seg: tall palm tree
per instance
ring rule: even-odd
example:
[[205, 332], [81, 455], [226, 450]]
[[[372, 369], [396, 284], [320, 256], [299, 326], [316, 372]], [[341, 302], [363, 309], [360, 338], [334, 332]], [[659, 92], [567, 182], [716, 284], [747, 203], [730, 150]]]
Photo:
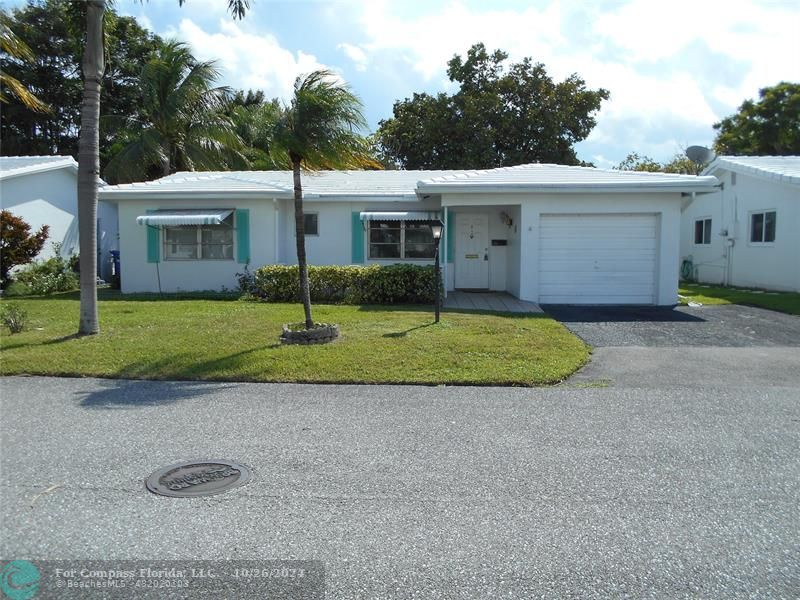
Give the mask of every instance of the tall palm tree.
[[105, 173], [106, 177], [117, 182], [146, 179], [149, 174], [168, 175], [178, 170], [222, 170], [239, 166], [244, 167], [248, 164], [240, 151], [243, 146], [232, 119], [223, 112], [231, 95], [229, 87], [215, 87], [214, 83], [220, 75], [213, 62], [200, 62], [195, 59], [186, 45], [178, 42], [168, 42], [158, 51], [158, 55], [146, 63], [141, 72], [140, 83], [143, 96], [142, 112], [146, 116], [143, 123], [136, 116], [118, 118], [126, 131], [136, 131], [135, 137], [108, 163]]
[[297, 254], [299, 270], [299, 285], [304, 308], [306, 329], [313, 328], [305, 246], [303, 200], [301, 172], [328, 169], [362, 168], [367, 166], [380, 168], [371, 157], [366, 141], [356, 130], [366, 127], [362, 103], [346, 84], [339, 81], [335, 74], [327, 70], [318, 70], [295, 80], [293, 97], [289, 105], [282, 107], [272, 133], [272, 145], [270, 150], [277, 162], [290, 165], [293, 173], [295, 221]]
[[[8, 95], [3, 91], [4, 87], [21, 102], [24, 106], [33, 111], [45, 113], [50, 112], [50, 107], [39, 99], [18, 80], [5, 73], [0, 71], [0, 102], [9, 103]], [[34, 62], [34, 56], [29, 46], [10, 29], [8, 16], [0, 11], [0, 50], [15, 59], [29, 63]]]
[[[99, 134], [100, 84], [104, 69], [103, 23], [106, 4], [105, 0], [86, 0], [86, 38], [82, 66], [84, 85], [78, 158], [78, 210], [80, 245], [80, 317], [78, 335], [85, 335], [99, 333], [99, 324], [97, 310], [97, 284], [96, 280], [97, 260], [96, 220], [99, 177]], [[250, 5], [250, 0], [228, 0], [228, 7], [234, 18], [243, 18]], [[179, 5], [183, 5], [186, 0], [179, 0]]]

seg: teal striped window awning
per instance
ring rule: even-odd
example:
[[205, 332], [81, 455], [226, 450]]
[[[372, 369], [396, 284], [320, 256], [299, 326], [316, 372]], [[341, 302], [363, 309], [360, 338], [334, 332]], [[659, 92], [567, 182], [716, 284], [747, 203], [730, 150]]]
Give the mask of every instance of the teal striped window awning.
[[136, 220], [139, 225], [160, 226], [210, 225], [222, 225], [225, 219], [231, 215], [234, 210], [228, 209], [184, 209], [182, 210], [156, 210], [143, 215], [138, 216]]
[[425, 221], [440, 220], [440, 213], [436, 211], [398, 211], [394, 212], [360, 212], [360, 219], [363, 221]]

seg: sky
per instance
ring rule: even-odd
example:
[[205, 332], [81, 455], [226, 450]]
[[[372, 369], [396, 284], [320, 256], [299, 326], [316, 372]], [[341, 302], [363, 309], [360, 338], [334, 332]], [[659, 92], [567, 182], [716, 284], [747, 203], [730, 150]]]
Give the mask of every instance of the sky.
[[446, 76], [446, 62], [455, 54], [464, 55], [472, 43], [483, 42], [489, 50], [504, 49], [514, 61], [527, 56], [544, 64], [549, 75], [559, 81], [576, 72], [591, 87], [609, 89], [610, 97], [596, 116], [598, 124], [587, 140], [577, 144], [578, 157], [602, 167], [614, 166], [634, 151], [665, 162], [690, 145], [711, 145], [714, 137], [713, 123], [733, 113], [746, 98], [756, 98], [760, 88], [784, 81], [800, 82], [800, 1], [714, 0], [592, 0], [565, 2], [495, 0], [295, 1], [251, 0], [251, 9], [243, 21], [233, 20], [227, 11], [227, 0], [186, 0], [182, 8], [176, 0], [116, 0], [117, 11], [134, 17], [144, 26], [162, 36], [188, 42], [199, 59], [218, 61], [224, 84], [237, 88], [263, 90], [267, 96], [288, 99], [295, 76], [324, 66], [337, 72], [360, 95], [371, 130], [392, 114], [393, 103], [417, 92], [454, 91]]

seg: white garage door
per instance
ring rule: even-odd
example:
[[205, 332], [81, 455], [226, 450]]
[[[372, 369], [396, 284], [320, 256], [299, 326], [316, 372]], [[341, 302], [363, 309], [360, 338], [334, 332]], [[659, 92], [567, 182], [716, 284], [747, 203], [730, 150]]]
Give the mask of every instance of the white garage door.
[[539, 303], [596, 304], [654, 304], [657, 249], [657, 220], [654, 214], [574, 214], [570, 215], [542, 215], [539, 242]]

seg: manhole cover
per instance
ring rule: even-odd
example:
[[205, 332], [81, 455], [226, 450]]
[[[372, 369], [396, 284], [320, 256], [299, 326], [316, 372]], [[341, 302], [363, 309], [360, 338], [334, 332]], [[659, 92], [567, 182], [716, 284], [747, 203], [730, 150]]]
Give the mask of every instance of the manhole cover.
[[250, 480], [251, 476], [250, 470], [243, 465], [229, 461], [215, 460], [188, 461], [178, 463], [159, 469], [147, 478], [146, 485], [151, 492], [169, 497], [198, 497], [222, 493], [245, 484]]

